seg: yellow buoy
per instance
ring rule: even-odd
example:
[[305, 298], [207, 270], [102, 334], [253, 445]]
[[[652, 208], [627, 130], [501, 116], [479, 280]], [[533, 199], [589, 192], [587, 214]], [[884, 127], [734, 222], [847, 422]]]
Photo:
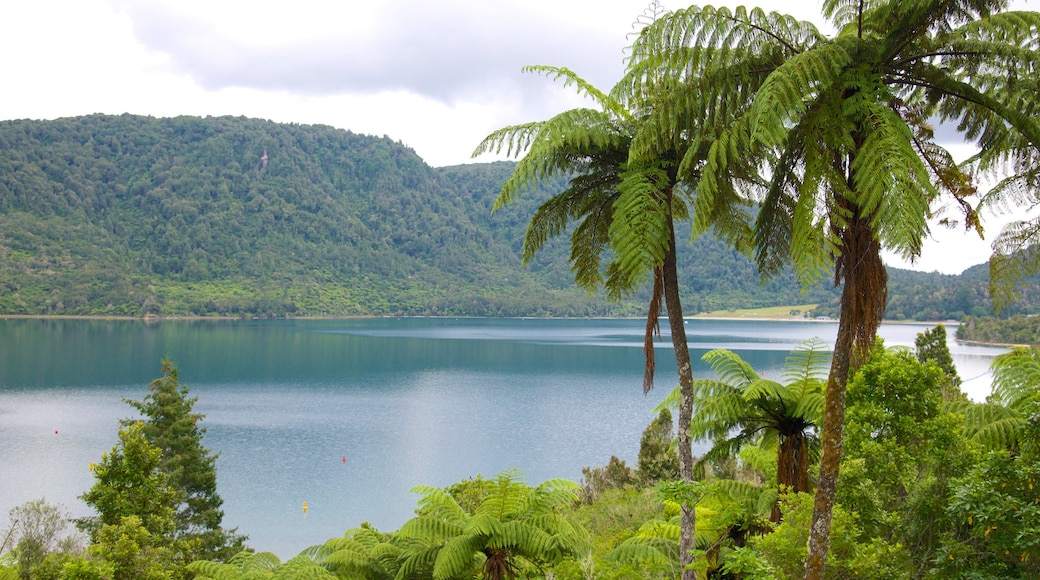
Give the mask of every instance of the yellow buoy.
[[302, 508], [304, 513], [306, 513], [308, 509], [308, 505], [307, 502], [304, 502]]

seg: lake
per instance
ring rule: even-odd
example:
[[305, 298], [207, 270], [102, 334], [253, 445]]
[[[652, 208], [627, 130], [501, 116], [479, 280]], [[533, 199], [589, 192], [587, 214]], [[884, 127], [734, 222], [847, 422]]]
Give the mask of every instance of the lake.
[[[135, 416], [122, 398], [142, 399], [166, 356], [179, 368], [181, 382], [199, 399], [195, 408], [206, 416], [204, 445], [218, 453], [218, 491], [224, 500], [225, 527], [238, 527], [257, 551], [272, 551], [285, 559], [367, 521], [383, 531], [395, 530], [413, 514], [417, 497], [408, 490], [417, 485], [444, 486], [478, 474], [490, 477], [507, 468], [519, 468], [532, 485], [556, 476], [580, 481], [582, 466], [603, 466], [613, 454], [635, 466], [641, 432], [654, 417], [653, 409], [676, 383], [674, 359], [667, 338], [658, 344], [657, 387], [645, 397], [641, 390], [643, 320], [617, 320], [421, 319], [136, 321], [24, 319], [0, 320], [0, 530], [6, 529], [9, 508], [39, 497], [63, 505], [76, 517], [91, 513], [77, 497], [94, 483], [88, 467], [115, 444], [119, 419]], [[776, 322], [691, 319], [686, 325], [697, 376], [711, 376], [699, 357], [712, 348], [734, 349], [766, 376], [777, 377], [789, 350], [815, 335], [833, 344], [836, 322]], [[989, 391], [988, 365], [1003, 349], [953, 342], [951, 329], [948, 343], [969, 396], [980, 401]], [[916, 335], [931, 325], [891, 324], [880, 329], [887, 345], [912, 345]]]

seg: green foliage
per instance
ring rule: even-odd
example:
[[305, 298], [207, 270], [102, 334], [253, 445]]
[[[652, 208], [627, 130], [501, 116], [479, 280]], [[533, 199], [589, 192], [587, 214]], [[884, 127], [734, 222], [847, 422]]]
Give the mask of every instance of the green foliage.
[[92, 545], [97, 542], [97, 534], [101, 526], [122, 524], [124, 518], [132, 516], [137, 517], [137, 524], [156, 536], [166, 536], [174, 531], [174, 505], [177, 494], [170, 484], [169, 477], [162, 469], [162, 451], [145, 438], [143, 422], [136, 422], [119, 429], [119, 443], [111, 450], [103, 454], [100, 462], [96, 463], [93, 468], [95, 484], [80, 498], [97, 511], [98, 516], [86, 522]]
[[[491, 215], [492, 204], [516, 165], [506, 162], [430, 168], [401, 144], [321, 126], [286, 125], [241, 118], [174, 118], [95, 115], [49, 121], [5, 121], [0, 129], [0, 312], [14, 314], [269, 316], [392, 314], [400, 315], [567, 316], [636, 315], [645, 310], [645, 294], [616, 305], [572, 288], [566, 244], [547, 240], [522, 269], [524, 232], [539, 203], [567, 188], [567, 178], [551, 179]], [[834, 289], [813, 285], [803, 297], [789, 268], [762, 285], [753, 262], [711, 234], [692, 239], [690, 223], [677, 228], [679, 277], [684, 301], [694, 312], [818, 302], [833, 316], [838, 308]], [[892, 270], [891, 318], [943, 319], [990, 313], [987, 295], [988, 276], [985, 266], [969, 276], [945, 276]], [[1040, 296], [1028, 283], [1020, 293], [1033, 312]], [[266, 148], [271, 161], [260, 171], [259, 159]], [[906, 290], [895, 282], [906, 276]]]
[[[161, 451], [161, 467], [176, 495], [174, 503], [176, 527], [172, 536], [198, 547], [196, 551], [188, 556], [190, 560], [213, 559], [225, 559], [241, 551], [245, 537], [236, 535], [234, 530], [222, 530], [222, 500], [216, 490], [217, 481], [215, 463], [217, 457], [201, 444], [205, 429], [200, 424], [205, 416], [193, 411], [197, 398], [189, 396], [188, 387], [180, 385], [176, 367], [169, 361], [162, 361], [162, 376], [149, 384], [149, 392], [141, 401], [125, 400], [143, 415], [142, 431], [146, 439]], [[126, 427], [133, 422], [129, 420], [123, 422]]]
[[938, 570], [949, 577], [971, 577], [971, 572], [992, 577], [1024, 578], [1040, 576], [1040, 471], [1040, 462], [1036, 456], [1013, 455], [1005, 451], [990, 453], [964, 477], [957, 481], [947, 512], [963, 533], [958, 540], [944, 544], [944, 553], [937, 558]]
[[[747, 547], [728, 553], [721, 570], [733, 574], [746, 574], [752, 578], [796, 578], [804, 576], [809, 530], [812, 514], [812, 496], [804, 493], [784, 495], [782, 521], [771, 533], [750, 538]], [[913, 563], [905, 548], [898, 544], [891, 544], [878, 540], [860, 541], [860, 532], [855, 517], [839, 504], [834, 509], [831, 546], [828, 554], [826, 578], [839, 578], [906, 579], [913, 575]]]
[[942, 533], [954, 525], [944, 512], [951, 496], [952, 479], [966, 472], [977, 458], [974, 448], [961, 433], [961, 419], [949, 412], [943, 402], [943, 391], [947, 379], [941, 368], [932, 362], [923, 363], [907, 349], [885, 349], [879, 344], [849, 383], [842, 474], [838, 492], [839, 503], [858, 514], [857, 526], [864, 544], [875, 539], [888, 545], [904, 547], [921, 566], [936, 559]]
[[576, 502], [576, 484], [562, 480], [549, 480], [532, 489], [523, 483], [517, 471], [505, 471], [487, 486], [487, 495], [473, 513], [467, 513], [447, 491], [436, 488], [418, 487], [414, 490], [422, 495], [416, 517], [406, 522], [394, 537], [402, 551], [397, 578], [467, 578], [477, 574], [496, 580], [546, 569], [567, 558], [582, 558], [589, 550], [586, 530], [569, 521], [560, 511]]
[[946, 378], [942, 388], [943, 400], [948, 401], [966, 398], [960, 389], [961, 379], [958, 374], [946, 342], [946, 328], [940, 323], [930, 330], [919, 333], [915, 339], [915, 356], [923, 363], [931, 362], [937, 365], [943, 372]]
[[0, 554], [7, 548], [12, 548], [13, 560], [17, 573], [14, 577], [22, 580], [56, 578], [60, 572], [60, 562], [66, 555], [82, 553], [81, 539], [76, 535], [68, 532], [72, 521], [63, 507], [50, 504], [40, 498], [12, 508], [9, 512], [10, 528], [2, 533], [3, 543], [0, 547]]
[[971, 317], [959, 326], [955, 337], [959, 340], [989, 343], [1029, 345], [1040, 345], [1040, 317], [1019, 315], [1004, 319], [993, 317]]
[[[701, 461], [717, 461], [736, 454], [745, 445], [760, 444], [775, 450], [779, 477], [778, 484], [787, 486], [796, 491], [804, 491], [808, 485], [808, 471], [811, 460], [811, 450], [816, 447], [815, 432], [820, 420], [823, 405], [822, 382], [827, 356], [820, 339], [810, 339], [789, 354], [782, 373], [783, 384], [759, 376], [749, 364], [733, 352], [723, 349], [710, 350], [702, 358], [711, 365], [719, 379], [702, 379], [694, 382], [695, 408], [691, 428], [692, 439], [712, 441], [713, 445]], [[674, 391], [660, 406], [674, 405], [677, 395]]]
[[675, 446], [676, 441], [671, 413], [669, 409], [663, 407], [657, 416], [642, 433], [638, 455], [638, 476], [643, 485], [652, 485], [663, 480], [673, 480], [679, 478], [679, 468], [678, 457]]
[[607, 490], [628, 488], [642, 482], [640, 473], [627, 466], [625, 461], [612, 455], [607, 464], [596, 468], [586, 466], [582, 468], [582, 479], [579, 494], [581, 501], [587, 504], [595, 503], [601, 494]]
[[1019, 436], [1029, 419], [1028, 412], [1037, 393], [1040, 389], [1040, 349], [1019, 347], [995, 358], [991, 366], [993, 372], [992, 393], [985, 403], [978, 404], [964, 403], [952, 406], [951, 410], [963, 415], [966, 434], [990, 451], [997, 451], [1005, 449], [1018, 450]]
[[592, 551], [586, 558], [565, 561], [556, 567], [558, 578], [572, 580], [589, 578], [620, 579], [647, 576], [651, 578], [674, 578], [675, 566], [678, 562], [677, 545], [673, 539], [667, 552], [671, 558], [666, 568], [653, 569], [638, 561], [620, 560], [614, 550], [637, 534], [642, 525], [650, 521], [667, 521], [671, 515], [650, 490], [627, 487], [608, 489], [599, 494], [594, 503], [580, 503], [571, 515], [572, 521], [588, 530], [592, 544]]
[[176, 524], [174, 507], [178, 496], [162, 466], [162, 451], [145, 439], [143, 423], [135, 422], [119, 430], [119, 443], [94, 466], [95, 484], [80, 497], [97, 512], [98, 516], [80, 521], [90, 537], [90, 554], [112, 566], [115, 580], [138, 578], [178, 578], [182, 576], [185, 557], [197, 548], [197, 542], [174, 539]]

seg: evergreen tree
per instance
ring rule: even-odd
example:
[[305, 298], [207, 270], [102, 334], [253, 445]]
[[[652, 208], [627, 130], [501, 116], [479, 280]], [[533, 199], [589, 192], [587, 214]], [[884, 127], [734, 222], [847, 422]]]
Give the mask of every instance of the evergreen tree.
[[938, 365], [946, 377], [947, 381], [943, 389], [944, 400], [951, 400], [962, 399], [966, 397], [960, 392], [961, 380], [958, 374], [946, 341], [946, 330], [943, 324], [938, 324], [933, 329], [919, 333], [915, 339], [916, 357], [920, 362], [925, 363], [931, 361]]
[[647, 427], [642, 434], [638, 456], [638, 474], [643, 483], [651, 485], [663, 480], [673, 480], [679, 478], [679, 469], [678, 456], [674, 450], [675, 440], [671, 411], [667, 408], [663, 408], [658, 416]]
[[190, 397], [188, 388], [179, 384], [177, 368], [169, 361], [162, 361], [162, 376], [149, 384], [149, 392], [141, 401], [125, 400], [144, 416], [142, 430], [144, 437], [161, 451], [161, 469], [168, 476], [170, 484], [175, 491], [175, 537], [185, 540], [198, 540], [196, 551], [191, 559], [225, 560], [242, 550], [245, 537], [235, 533], [237, 529], [225, 530], [221, 527], [223, 515], [222, 500], [218, 494], [215, 463], [217, 457], [201, 444], [205, 429], [200, 424], [205, 416], [192, 410], [198, 397]]

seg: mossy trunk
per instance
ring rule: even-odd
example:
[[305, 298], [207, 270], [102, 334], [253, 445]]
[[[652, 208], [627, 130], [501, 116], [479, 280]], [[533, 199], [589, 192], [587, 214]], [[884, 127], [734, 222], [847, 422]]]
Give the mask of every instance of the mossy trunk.
[[849, 374], [862, 363], [875, 338], [883, 316], [887, 299], [887, 274], [880, 255], [880, 245], [874, 236], [869, 217], [864, 215], [858, 206], [842, 198], [842, 209], [851, 216], [847, 225], [840, 234], [842, 241], [842, 254], [836, 262], [835, 279], [844, 281], [841, 297], [841, 309], [837, 337], [825, 393], [824, 417], [821, 431], [822, 449], [820, 473], [814, 498], [814, 506], [805, 576], [806, 580], [822, 580], [829, 544], [830, 530], [842, 449], [846, 388]]
[[[670, 244], [662, 268], [665, 303], [667, 311], [671, 336], [678, 372], [681, 397], [677, 422], [679, 463], [680, 477], [687, 482], [692, 482], [694, 464], [690, 428], [692, 418], [693, 400], [692, 370], [680, 300], [677, 275], [674, 228], [669, 219]], [[683, 505], [681, 513], [680, 558], [683, 580], [696, 580], [696, 572], [688, 567], [693, 561], [696, 519], [694, 506]]]

